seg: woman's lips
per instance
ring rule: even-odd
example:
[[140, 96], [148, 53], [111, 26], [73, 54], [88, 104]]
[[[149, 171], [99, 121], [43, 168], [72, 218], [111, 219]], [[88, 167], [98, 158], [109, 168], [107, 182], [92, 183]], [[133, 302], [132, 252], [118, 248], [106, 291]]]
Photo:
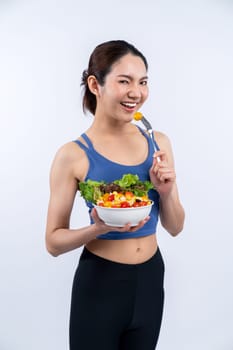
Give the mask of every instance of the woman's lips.
[[137, 105], [137, 103], [126, 102], [122, 102], [121, 105], [128, 111], [134, 111]]

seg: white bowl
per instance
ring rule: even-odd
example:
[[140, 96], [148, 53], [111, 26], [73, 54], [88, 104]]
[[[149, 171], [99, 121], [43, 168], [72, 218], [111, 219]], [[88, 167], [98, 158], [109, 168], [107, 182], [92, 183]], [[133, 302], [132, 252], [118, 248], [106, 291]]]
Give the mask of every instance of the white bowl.
[[98, 215], [107, 225], [112, 226], [121, 227], [129, 223], [133, 226], [137, 226], [139, 222], [147, 217], [150, 213], [153, 202], [152, 203], [146, 206], [137, 207], [121, 208], [112, 208], [95, 205], [93, 206], [96, 208]]

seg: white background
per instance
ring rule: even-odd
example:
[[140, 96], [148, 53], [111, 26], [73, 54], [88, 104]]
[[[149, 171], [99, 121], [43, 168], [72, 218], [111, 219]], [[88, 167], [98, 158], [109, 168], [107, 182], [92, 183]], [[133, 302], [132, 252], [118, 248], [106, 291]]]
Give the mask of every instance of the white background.
[[[81, 249], [56, 258], [49, 256], [45, 249], [44, 236], [49, 190], [48, 181], [50, 166], [56, 151], [63, 144], [75, 138], [90, 125], [92, 117], [83, 115], [81, 105], [80, 77], [91, 52], [97, 44], [110, 39], [125, 39], [136, 45], [149, 60], [150, 97], [143, 109], [144, 114], [152, 123], [154, 128], [168, 134], [173, 144], [180, 195], [186, 211], [186, 222], [183, 234], [173, 239], [159, 226], [158, 238], [166, 266], [166, 298], [164, 316], [158, 350], [233, 350], [233, 262], [232, 183], [233, 175], [232, 156], [233, 36], [233, 2], [229, 0], [189, 0], [99, 1], [49, 0], [32, 1], [0, 0], [0, 116], [1, 166], [0, 177], [1, 223], [0, 248], [0, 350], [68, 350], [68, 330], [71, 284]], [[77, 198], [72, 217], [72, 227], [87, 225], [87, 217], [82, 200]]]

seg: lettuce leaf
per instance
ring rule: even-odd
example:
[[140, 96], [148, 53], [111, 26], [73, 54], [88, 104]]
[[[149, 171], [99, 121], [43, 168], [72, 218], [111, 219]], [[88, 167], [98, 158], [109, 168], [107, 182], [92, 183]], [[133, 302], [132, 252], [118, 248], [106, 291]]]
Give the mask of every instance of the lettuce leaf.
[[91, 202], [96, 203], [97, 199], [101, 196], [100, 185], [105, 183], [103, 181], [99, 182], [88, 179], [86, 182], [80, 182], [79, 185], [79, 189], [82, 197], [84, 197], [87, 201]]
[[130, 174], [125, 174], [121, 179], [113, 181], [115, 182], [113, 183], [115, 183], [122, 187], [122, 188], [126, 188], [131, 186], [132, 185], [136, 184], [139, 180], [139, 179], [138, 175]]
[[[149, 190], [154, 188], [153, 184], [149, 181], [141, 181], [137, 175], [131, 174], [124, 174], [121, 179], [117, 179], [111, 183], [120, 186], [122, 192], [129, 191], [133, 192], [136, 196], [141, 197], [148, 194]], [[96, 202], [101, 196], [104, 192], [103, 187], [105, 185], [110, 185], [103, 181], [98, 182], [88, 179], [87, 181], [79, 183], [79, 190], [81, 195], [84, 199], [88, 201], [96, 204]]]
[[134, 193], [135, 195], [140, 197], [147, 194], [149, 190], [154, 188], [153, 184], [149, 181], [140, 181], [138, 175], [130, 174], [126, 174], [119, 180], [115, 180], [114, 183], [118, 184], [122, 189], [127, 191], [128, 190]]

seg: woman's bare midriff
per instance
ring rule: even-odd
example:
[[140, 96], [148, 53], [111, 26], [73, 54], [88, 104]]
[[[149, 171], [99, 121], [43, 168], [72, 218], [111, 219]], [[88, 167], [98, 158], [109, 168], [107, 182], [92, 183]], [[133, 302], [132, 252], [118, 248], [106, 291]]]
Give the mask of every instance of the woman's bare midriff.
[[136, 264], [144, 262], [150, 259], [155, 253], [157, 249], [157, 244], [156, 235], [152, 234], [144, 237], [126, 239], [118, 240], [110, 240], [96, 239], [89, 242], [86, 246], [87, 249], [96, 255], [112, 261], [128, 264]]

